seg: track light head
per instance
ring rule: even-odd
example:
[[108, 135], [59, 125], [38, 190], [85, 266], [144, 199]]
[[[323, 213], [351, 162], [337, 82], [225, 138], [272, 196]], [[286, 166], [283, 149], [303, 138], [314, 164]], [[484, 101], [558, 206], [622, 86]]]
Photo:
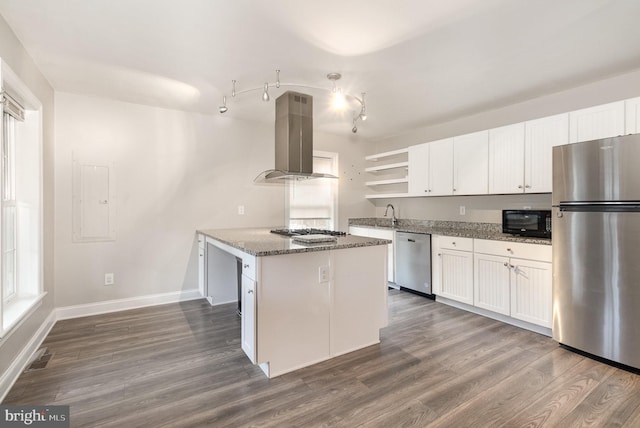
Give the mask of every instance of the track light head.
[[226, 113], [228, 110], [227, 106], [226, 105], [226, 96], [223, 96], [223, 103], [220, 107], [219, 105], [219, 112], [222, 114]]

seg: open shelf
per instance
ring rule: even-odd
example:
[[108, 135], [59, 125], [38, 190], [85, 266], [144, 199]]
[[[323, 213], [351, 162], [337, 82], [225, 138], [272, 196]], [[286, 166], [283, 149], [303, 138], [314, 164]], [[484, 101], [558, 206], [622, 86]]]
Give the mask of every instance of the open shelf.
[[408, 177], [404, 177], [400, 178], [396, 178], [383, 180], [372, 181], [369, 181], [365, 183], [368, 186], [384, 185], [391, 184], [404, 183], [408, 183]]
[[400, 149], [371, 155], [365, 157], [365, 160], [370, 161], [376, 161], [382, 158], [394, 156], [402, 154], [408, 153], [408, 148], [402, 148], [404, 149]]
[[408, 161], [406, 162], [401, 162], [376, 166], [368, 167], [364, 170], [367, 172], [372, 172], [386, 170], [390, 169], [408, 167]]
[[405, 193], [386, 193], [388, 194], [383, 193], [371, 194], [365, 195], [366, 199], [375, 199], [396, 198], [413, 197], [417, 195], [415, 195], [404, 192]]

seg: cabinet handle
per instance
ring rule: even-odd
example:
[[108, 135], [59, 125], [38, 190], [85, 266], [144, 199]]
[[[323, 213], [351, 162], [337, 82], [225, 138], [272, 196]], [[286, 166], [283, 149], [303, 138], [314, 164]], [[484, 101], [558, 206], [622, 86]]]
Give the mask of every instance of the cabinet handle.
[[521, 189], [524, 187], [521, 185], [516, 186], [520, 189]]
[[455, 188], [453, 188], [454, 193], [456, 191], [458, 190]]
[[455, 241], [451, 243], [453, 244], [451, 245], [456, 246], [456, 242]]
[[248, 294], [253, 294], [254, 291], [251, 289], [249, 289], [248, 292]]
[[526, 188], [528, 189], [532, 187], [529, 185], [525, 185], [525, 189]]
[[514, 253], [513, 252], [511, 248], [507, 248], [506, 251], [510, 253]]
[[244, 269], [248, 269], [250, 267], [249, 264], [244, 264], [243, 267]]
[[509, 267], [509, 264], [506, 262], [504, 262], [504, 266], [507, 267]]
[[443, 255], [440, 253], [436, 254], [440, 257]]

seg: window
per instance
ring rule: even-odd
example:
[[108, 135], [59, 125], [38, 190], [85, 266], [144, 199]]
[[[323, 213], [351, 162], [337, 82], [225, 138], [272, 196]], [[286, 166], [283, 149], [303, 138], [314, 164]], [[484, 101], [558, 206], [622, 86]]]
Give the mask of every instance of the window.
[[[337, 226], [338, 184], [336, 179], [323, 178], [306, 180], [292, 180], [289, 184], [286, 200], [286, 221], [289, 228], [314, 228], [334, 230]], [[325, 173], [337, 175], [338, 171], [338, 153], [314, 152], [313, 163], [313, 171], [317, 173]]]
[[1, 96], [2, 116], [0, 138], [0, 282], [0, 337], [7, 335], [43, 298], [42, 275], [42, 158], [41, 105], [21, 81], [0, 61], [2, 79]]

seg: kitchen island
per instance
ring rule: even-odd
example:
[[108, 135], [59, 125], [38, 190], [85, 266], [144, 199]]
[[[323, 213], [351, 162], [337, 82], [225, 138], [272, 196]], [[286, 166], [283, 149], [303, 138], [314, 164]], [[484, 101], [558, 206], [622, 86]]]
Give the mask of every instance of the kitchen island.
[[388, 240], [347, 235], [336, 238], [335, 242], [301, 244], [288, 237], [272, 234], [267, 228], [243, 229], [198, 230], [201, 265], [201, 290], [212, 304], [232, 302], [238, 276], [241, 277], [242, 333], [242, 348], [252, 362], [258, 364], [268, 377], [273, 377], [368, 346], [379, 343], [379, 329], [387, 325], [387, 248]]

